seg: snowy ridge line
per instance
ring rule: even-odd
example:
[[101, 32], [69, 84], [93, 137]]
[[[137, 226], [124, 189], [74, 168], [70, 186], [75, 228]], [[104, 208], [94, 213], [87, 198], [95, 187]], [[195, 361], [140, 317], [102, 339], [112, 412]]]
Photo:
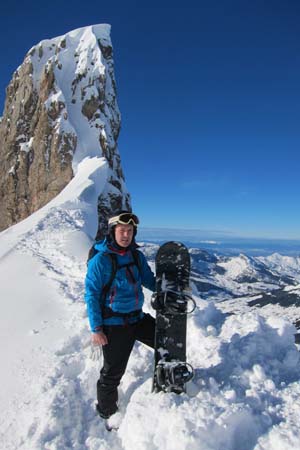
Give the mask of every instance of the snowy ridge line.
[[[34, 213], [28, 218], [0, 233], [0, 240], [1, 244], [0, 251], [0, 259], [9, 254], [19, 243], [22, 239], [27, 240], [27, 235], [32, 235], [41, 227], [43, 228], [42, 222], [47, 215], [55, 214], [56, 210], [60, 207], [69, 211], [74, 215], [81, 215], [81, 219], [78, 218], [78, 228], [86, 228], [86, 234], [92, 239], [96, 232], [97, 226], [97, 218], [93, 213], [96, 206], [99, 193], [103, 190], [107, 182], [107, 174], [108, 170], [107, 161], [103, 158], [94, 157], [90, 158], [86, 158], [78, 165], [78, 172], [68, 185], [64, 188], [62, 192], [47, 204], [43, 207]], [[59, 222], [55, 225], [59, 228]]]
[[[99, 38], [107, 42], [107, 44], [111, 44], [110, 34], [111, 26], [108, 24], [100, 24], [84, 27], [78, 28], [70, 32], [60, 36], [53, 38], [41, 40], [38, 46], [51, 46], [53, 43], [58, 44], [67, 36], [70, 36], [71, 38], [75, 38], [79, 35], [80, 36], [85, 30], [89, 30], [95, 34]], [[37, 46], [35, 45], [30, 49], [28, 53], [29, 53]]]

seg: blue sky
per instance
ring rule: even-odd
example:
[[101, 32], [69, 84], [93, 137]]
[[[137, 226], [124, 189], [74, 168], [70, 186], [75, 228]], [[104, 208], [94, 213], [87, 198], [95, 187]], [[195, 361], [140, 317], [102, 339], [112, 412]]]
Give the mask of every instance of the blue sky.
[[13, 0], [0, 7], [0, 48], [2, 61], [0, 75], [0, 103], [3, 110], [5, 91], [13, 72], [22, 61], [29, 48], [43, 39], [57, 36], [78, 27], [98, 23], [111, 23], [119, 106], [122, 114], [122, 128], [119, 140], [119, 148], [128, 188], [131, 193], [133, 206], [144, 226], [182, 228], [229, 232], [239, 236], [294, 238], [300, 239], [300, 182], [300, 2], [296, 0], [208, 1], [105, 1], [65, 2], [54, 0], [48, 3], [29, 1], [20, 9], [20, 3]]

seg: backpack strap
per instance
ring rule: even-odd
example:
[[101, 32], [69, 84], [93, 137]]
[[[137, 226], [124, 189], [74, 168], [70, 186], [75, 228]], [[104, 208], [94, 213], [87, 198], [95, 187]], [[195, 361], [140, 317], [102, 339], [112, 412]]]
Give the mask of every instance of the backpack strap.
[[134, 263], [137, 267], [141, 276], [142, 273], [142, 266], [141, 261], [139, 255], [139, 251], [136, 249], [135, 249], [131, 251]]
[[102, 294], [101, 297], [104, 301], [106, 297], [110, 290], [115, 277], [118, 269], [117, 259], [117, 255], [112, 253], [105, 253], [105, 254], [111, 261], [112, 268], [109, 280], [104, 286], [102, 290]]

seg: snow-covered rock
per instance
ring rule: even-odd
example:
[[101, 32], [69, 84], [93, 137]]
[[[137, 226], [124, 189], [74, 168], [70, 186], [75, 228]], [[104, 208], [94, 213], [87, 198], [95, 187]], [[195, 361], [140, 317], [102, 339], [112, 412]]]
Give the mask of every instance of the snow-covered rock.
[[104, 157], [108, 164], [109, 175], [107, 179], [107, 184], [99, 199], [100, 219], [100, 231], [104, 231], [103, 226], [109, 213], [117, 209], [129, 207], [130, 199], [125, 184], [117, 144], [120, 128], [120, 113], [117, 104], [112, 45], [109, 25], [94, 25], [74, 30], [58, 37], [41, 41], [28, 52], [23, 62], [15, 72], [7, 90], [4, 114], [0, 124], [0, 231], [20, 221], [49, 202], [66, 186], [77, 172], [78, 166], [85, 157]]

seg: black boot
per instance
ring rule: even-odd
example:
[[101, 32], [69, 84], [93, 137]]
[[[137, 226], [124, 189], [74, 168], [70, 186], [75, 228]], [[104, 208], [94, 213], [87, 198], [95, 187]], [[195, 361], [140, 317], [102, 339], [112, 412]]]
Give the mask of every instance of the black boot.
[[116, 409], [112, 411], [103, 411], [99, 408], [99, 404], [97, 402], [96, 406], [95, 404], [96, 410], [100, 417], [104, 419], [108, 419], [111, 415], [115, 414], [118, 410], [118, 407], [114, 408]]

